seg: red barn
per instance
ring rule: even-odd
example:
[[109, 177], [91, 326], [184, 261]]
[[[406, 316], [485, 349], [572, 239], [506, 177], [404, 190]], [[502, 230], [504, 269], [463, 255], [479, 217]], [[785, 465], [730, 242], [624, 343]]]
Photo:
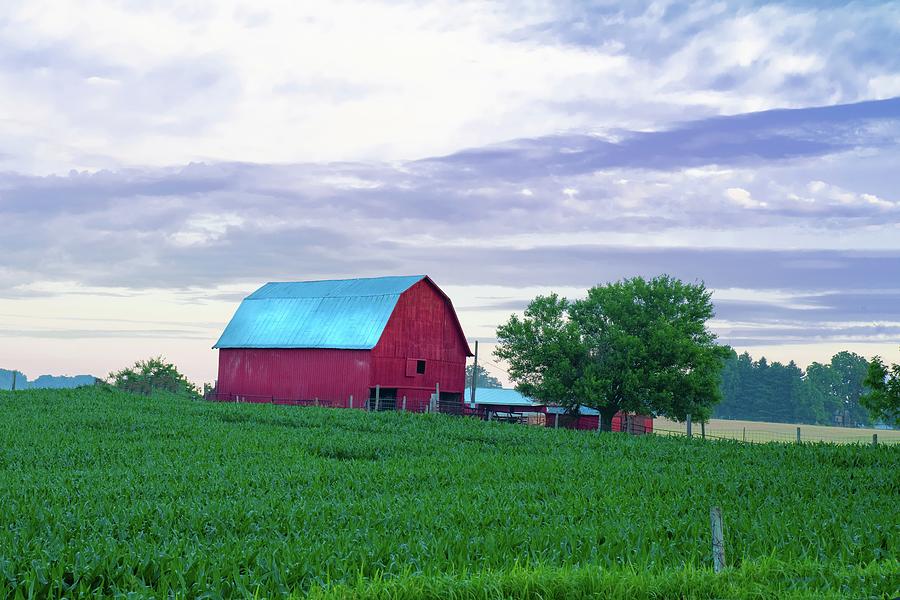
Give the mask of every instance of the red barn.
[[465, 385], [465, 362], [471, 353], [450, 299], [426, 276], [399, 276], [362, 279], [268, 283], [244, 299], [214, 348], [219, 349], [219, 367], [216, 391], [217, 399], [265, 402], [290, 401], [318, 401], [326, 405], [349, 406], [351, 394], [356, 407], [362, 408], [378, 387], [381, 408], [399, 408], [405, 395], [408, 410], [424, 410], [438, 387], [441, 406], [460, 406]]

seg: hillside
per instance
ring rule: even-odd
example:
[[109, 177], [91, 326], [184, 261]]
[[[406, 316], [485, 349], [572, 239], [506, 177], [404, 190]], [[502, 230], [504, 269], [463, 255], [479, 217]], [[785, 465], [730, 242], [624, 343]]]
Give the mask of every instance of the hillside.
[[[767, 445], [533, 428], [444, 416], [181, 401], [167, 397], [134, 397], [99, 387], [0, 394], [0, 596], [54, 597], [134, 591], [151, 596], [267, 597], [309, 593], [315, 597], [552, 598], [599, 596], [618, 598], [882, 597], [898, 591], [900, 517], [896, 512], [900, 450], [897, 446]], [[709, 507], [723, 507], [728, 570], [716, 575], [710, 567]]]

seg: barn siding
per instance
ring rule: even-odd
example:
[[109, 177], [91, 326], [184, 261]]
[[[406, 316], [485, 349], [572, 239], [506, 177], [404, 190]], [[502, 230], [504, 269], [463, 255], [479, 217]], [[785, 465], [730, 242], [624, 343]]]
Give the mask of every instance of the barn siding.
[[354, 397], [354, 406], [361, 406], [368, 394], [368, 384], [370, 377], [370, 350], [301, 349], [219, 349], [219, 370], [218, 393], [227, 397], [234, 395], [245, 396], [251, 401], [275, 398], [297, 400], [347, 401], [352, 393]]
[[[436, 385], [440, 384], [441, 391], [462, 394], [465, 386], [465, 364], [469, 349], [457, 322], [452, 305], [428, 280], [421, 280], [402, 294], [378, 343], [372, 351], [373, 367], [371, 385], [379, 384], [383, 387], [398, 388], [398, 398], [407, 395], [408, 407], [412, 409], [427, 402]], [[407, 375], [407, 362], [411, 359], [426, 359], [426, 373]]]

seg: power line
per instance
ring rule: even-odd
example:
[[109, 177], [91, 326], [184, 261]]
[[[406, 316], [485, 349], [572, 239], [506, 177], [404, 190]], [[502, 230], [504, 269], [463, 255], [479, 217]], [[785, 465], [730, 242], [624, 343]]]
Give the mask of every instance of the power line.
[[504, 369], [495, 363], [491, 361], [486, 361], [486, 364], [490, 364], [490, 365], [506, 374], [508, 376], [510, 376], [509, 372]]

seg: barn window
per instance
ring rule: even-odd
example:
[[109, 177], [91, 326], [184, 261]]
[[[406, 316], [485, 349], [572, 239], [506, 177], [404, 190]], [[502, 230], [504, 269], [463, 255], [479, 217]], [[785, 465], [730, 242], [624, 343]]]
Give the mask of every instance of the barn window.
[[426, 361], [424, 360], [417, 360], [416, 365], [416, 373], [419, 374], [425, 374], [426, 368]]

